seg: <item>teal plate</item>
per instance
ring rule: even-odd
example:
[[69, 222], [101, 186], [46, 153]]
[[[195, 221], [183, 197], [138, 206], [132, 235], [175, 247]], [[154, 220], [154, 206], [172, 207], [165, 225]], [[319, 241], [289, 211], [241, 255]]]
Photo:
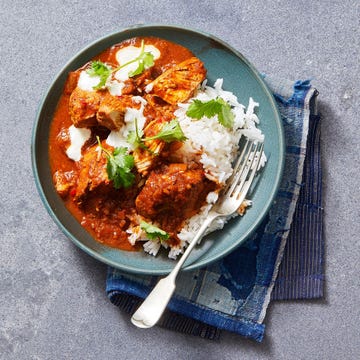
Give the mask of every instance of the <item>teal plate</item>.
[[50, 125], [68, 73], [80, 67], [105, 49], [128, 38], [140, 36], [155, 36], [175, 42], [188, 48], [205, 63], [208, 73], [208, 80], [211, 86], [217, 78], [224, 78], [223, 88], [232, 92], [237, 96], [240, 103], [247, 105], [250, 96], [260, 104], [257, 114], [260, 120], [260, 128], [265, 136], [265, 150], [268, 160], [256, 189], [252, 195], [253, 205], [243, 217], [238, 217], [226, 224], [223, 230], [214, 232], [203, 239], [200, 245], [194, 249], [184, 266], [186, 270], [202, 267], [228, 254], [245, 241], [255, 230], [264, 218], [270, 207], [276, 194], [281, 178], [284, 160], [284, 141], [281, 120], [275, 101], [270, 91], [255, 68], [237, 51], [227, 44], [213, 36], [194, 30], [171, 26], [157, 25], [139, 25], [107, 36], [89, 45], [66, 64], [52, 84], [40, 106], [33, 129], [32, 144], [32, 164], [36, 184], [43, 203], [51, 216], [60, 228], [76, 245], [95, 258], [109, 265], [128, 272], [147, 274], [166, 274], [174, 267], [174, 261], [167, 258], [165, 252], [154, 257], [143, 252], [130, 252], [114, 249], [103, 245], [94, 240], [69, 212], [56, 192], [53, 184], [49, 165], [48, 144]]

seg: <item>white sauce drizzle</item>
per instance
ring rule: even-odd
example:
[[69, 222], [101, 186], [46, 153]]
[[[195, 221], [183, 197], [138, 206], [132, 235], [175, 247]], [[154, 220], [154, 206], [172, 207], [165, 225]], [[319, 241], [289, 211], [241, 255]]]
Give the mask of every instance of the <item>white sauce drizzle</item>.
[[[111, 131], [106, 140], [107, 144], [114, 147], [118, 147], [123, 146], [132, 148], [126, 139], [130, 131], [135, 131], [135, 119], [137, 119], [137, 124], [139, 129], [143, 129], [146, 120], [143, 113], [144, 107], [147, 103], [145, 99], [134, 96], [133, 101], [136, 103], [141, 103], [140, 109], [130, 108], [127, 109], [124, 116], [124, 125], [119, 131]], [[71, 144], [66, 151], [67, 156], [74, 161], [78, 161], [82, 158], [81, 149], [84, 144], [91, 136], [91, 130], [84, 128], [77, 128], [72, 125], [69, 128], [70, 140]], [[138, 62], [134, 62], [122, 68], [115, 73], [114, 76], [110, 76], [105, 85], [112, 96], [120, 96], [125, 85], [124, 82], [129, 79], [129, 72], [133, 71], [139, 66]], [[130, 45], [117, 51], [116, 55], [116, 59], [119, 65], [124, 64], [133, 60], [139, 56], [141, 52], [141, 47], [137, 47]], [[84, 91], [95, 91], [94, 87], [98, 85], [100, 81], [100, 76], [90, 76], [85, 69], [80, 74], [77, 86]], [[152, 54], [155, 60], [161, 56], [161, 52], [154, 45], [145, 45], [144, 51]]]
[[96, 91], [92, 88], [98, 85], [100, 81], [100, 77], [98, 76], [90, 76], [85, 69], [84, 71], [81, 71], [77, 85], [79, 88], [85, 91]]
[[125, 85], [124, 82], [119, 82], [118, 80], [114, 79], [115, 80], [111, 80], [106, 83], [106, 86], [111, 95], [116, 96], [121, 96], [122, 94], [122, 89], [123, 89]]
[[73, 125], [71, 125], [68, 130], [69, 131], [70, 139], [71, 144], [70, 145], [66, 151], [67, 156], [71, 159], [75, 161], [79, 161], [80, 160], [82, 156], [81, 151], [82, 147], [89, 138], [90, 138], [91, 134], [91, 130], [90, 130], [86, 128], [77, 128]]
[[131, 131], [135, 131], [135, 118], [137, 122], [138, 129], [143, 129], [146, 119], [143, 113], [144, 107], [147, 103], [146, 100], [138, 96], [133, 96], [133, 103], [140, 103], [141, 105], [139, 109], [133, 108], [127, 108], [124, 117], [124, 124], [119, 131], [111, 131], [106, 140], [107, 144], [114, 147], [128, 147], [129, 149], [133, 149], [132, 145], [127, 142], [127, 137]]
[[[111, 95], [116, 96], [122, 95], [122, 90], [124, 87], [124, 81], [129, 80], [129, 72], [136, 70], [139, 64], [138, 61], [136, 61], [122, 68], [115, 73], [113, 77], [111, 75], [106, 83], [106, 87], [107, 87]], [[140, 55], [141, 51], [141, 47], [136, 47], [131, 45], [121, 49], [117, 51], [116, 55], [116, 59], [119, 65], [125, 64], [135, 59]], [[95, 91], [94, 87], [98, 85], [100, 81], [100, 76], [90, 76], [85, 69], [80, 74], [77, 86], [81, 89], [85, 91]], [[161, 54], [159, 50], [155, 46], [151, 45], [145, 45], [144, 50], [146, 52], [150, 52], [153, 56], [155, 60], [159, 58]]]
[[[133, 60], [139, 56], [141, 52], [141, 47], [136, 47], [131, 45], [121, 49], [117, 51], [116, 55], [116, 59], [119, 65], [125, 64]], [[124, 81], [129, 79], [128, 73], [135, 70], [138, 66], [138, 62], [136, 61], [122, 68], [116, 72], [115, 77], [117, 79], [120, 81]], [[159, 58], [161, 54], [159, 50], [155, 46], [151, 45], [145, 45], [144, 50], [146, 52], [150, 52], [153, 56], [155, 60]]]

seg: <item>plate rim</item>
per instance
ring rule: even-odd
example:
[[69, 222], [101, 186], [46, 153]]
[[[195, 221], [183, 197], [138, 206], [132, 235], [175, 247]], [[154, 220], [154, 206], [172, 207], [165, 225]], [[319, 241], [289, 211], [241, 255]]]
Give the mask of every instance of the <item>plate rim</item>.
[[121, 264], [108, 258], [88, 247], [75, 237], [64, 225], [56, 215], [50, 205], [44, 190], [42, 186], [37, 165], [36, 152], [36, 142], [40, 116], [44, 110], [44, 106], [49, 97], [52, 90], [55, 85], [63, 75], [65, 70], [78, 58], [93, 47], [107, 39], [138, 29], [155, 28], [163, 30], [184, 31], [197, 34], [215, 41], [219, 43], [238, 57], [250, 69], [251, 73], [255, 76], [258, 83], [270, 101], [271, 108], [277, 119], [276, 124], [279, 135], [279, 154], [277, 171], [274, 180], [277, 186], [273, 186], [267, 200], [258, 216], [258, 221], [250, 226], [246, 232], [241, 235], [243, 241], [236, 242], [222, 251], [209, 258], [202, 260], [202, 256], [182, 268], [182, 271], [194, 270], [210, 264], [226, 256], [244, 243], [252, 234], [263, 220], [270, 209], [280, 185], [281, 179], [283, 173], [285, 160], [285, 144], [284, 131], [279, 110], [276, 104], [275, 98], [263, 78], [255, 67], [242, 53], [226, 42], [214, 35], [194, 28], [175, 25], [171, 25], [158, 23], [151, 23], [147, 24], [136, 24], [107, 34], [91, 42], [87, 46], [83, 47], [65, 63], [57, 73], [46, 90], [38, 106], [32, 130], [31, 143], [31, 162], [37, 190], [44, 205], [50, 216], [63, 233], [77, 246], [89, 255], [101, 262], [120, 270], [136, 274], [149, 275], [160, 275], [168, 273], [172, 270], [165, 270], [159, 269], [140, 269], [134, 266]]

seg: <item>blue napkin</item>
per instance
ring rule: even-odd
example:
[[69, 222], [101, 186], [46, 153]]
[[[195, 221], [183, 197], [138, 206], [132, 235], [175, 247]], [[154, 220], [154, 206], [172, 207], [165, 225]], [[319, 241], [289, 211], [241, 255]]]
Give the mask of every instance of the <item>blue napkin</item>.
[[[211, 339], [219, 338], [222, 329], [233, 332], [258, 341], [263, 339], [265, 329], [264, 320], [267, 308], [271, 299], [288, 299], [321, 297], [323, 289], [323, 269], [322, 265], [323, 251], [321, 193], [320, 131], [319, 120], [316, 110], [317, 90], [307, 81], [288, 82], [263, 75], [265, 80], [273, 92], [281, 114], [285, 131], [286, 149], [285, 170], [275, 202], [266, 218], [253, 236], [242, 246], [220, 261], [201, 269], [179, 273], [177, 281], [177, 289], [158, 325], [170, 329]], [[106, 291], [111, 302], [129, 313], [133, 313], [158, 281], [158, 276], [143, 276], [125, 273], [113, 268], [108, 268]]]

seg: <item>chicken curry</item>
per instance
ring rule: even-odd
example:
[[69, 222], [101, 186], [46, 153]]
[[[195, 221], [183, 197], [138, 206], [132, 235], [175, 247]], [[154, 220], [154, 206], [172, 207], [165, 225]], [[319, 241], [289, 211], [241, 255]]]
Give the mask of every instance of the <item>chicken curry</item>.
[[[202, 62], [183, 46], [155, 37], [129, 39], [106, 50], [79, 69], [69, 74], [52, 122], [49, 143], [50, 165], [56, 190], [63, 199], [68, 209], [88, 232], [101, 243], [124, 250], [136, 250], [137, 246], [129, 242], [129, 229], [137, 226], [147, 233], [149, 238], [155, 236], [175, 247], [178, 243], [177, 234], [187, 219], [196, 213], [204, 203], [208, 193], [217, 189], [219, 185], [206, 177], [202, 165], [194, 161], [184, 162], [176, 156], [176, 150], [182, 147], [186, 138], [174, 116], [178, 104], [188, 100], [206, 77], [206, 70]], [[134, 125], [130, 126], [130, 117]]]

